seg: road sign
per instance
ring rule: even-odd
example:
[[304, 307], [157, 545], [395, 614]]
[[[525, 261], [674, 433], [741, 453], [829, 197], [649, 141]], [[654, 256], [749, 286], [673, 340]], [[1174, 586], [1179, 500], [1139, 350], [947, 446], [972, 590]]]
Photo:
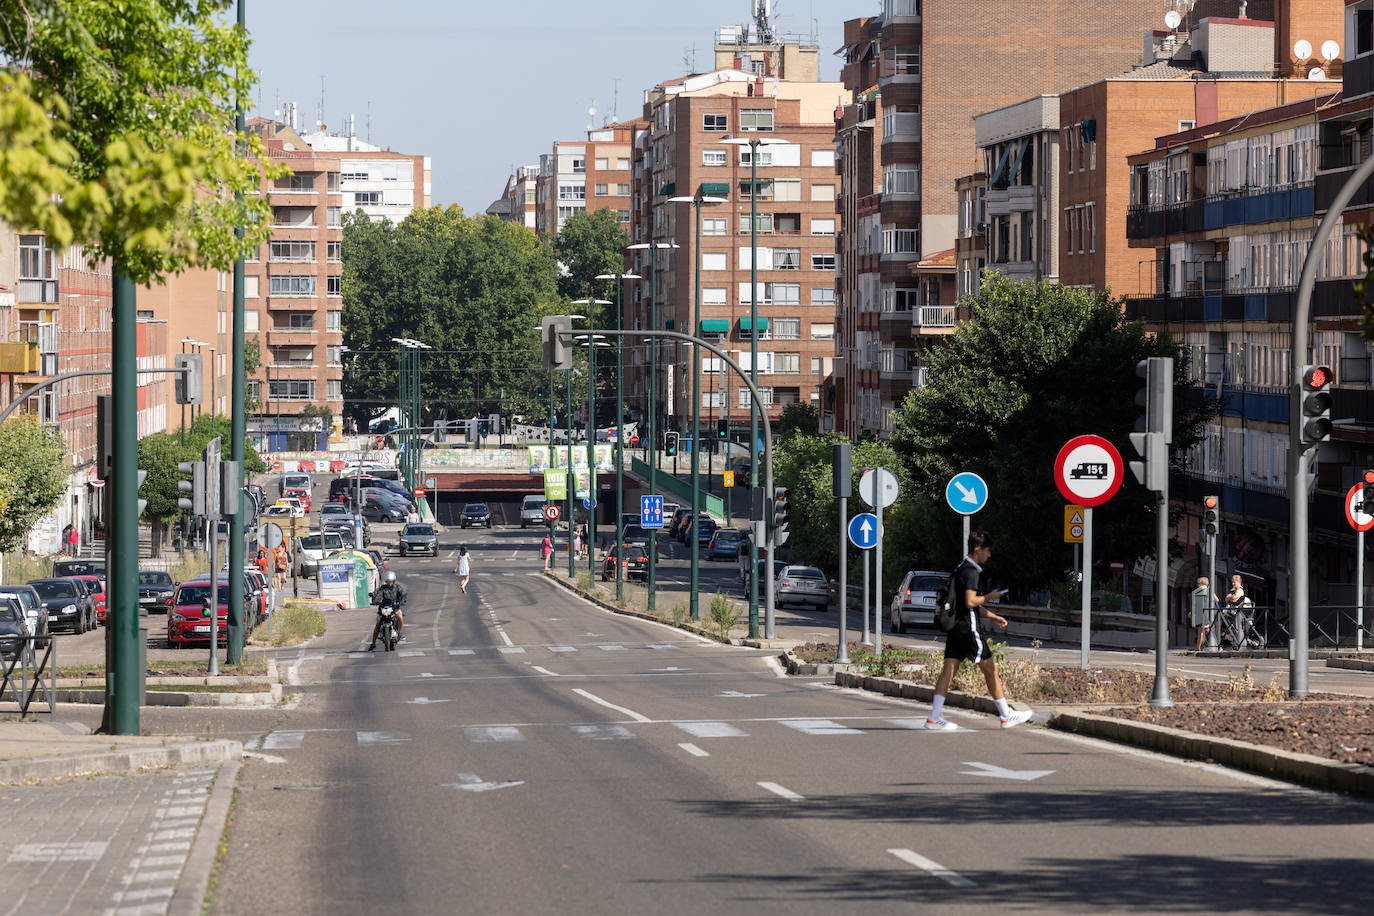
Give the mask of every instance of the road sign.
[[435, 478], [430, 477], [425, 480], [425, 487], [429, 489], [437, 489], [437, 483]]
[[1077, 505], [1067, 505], [1064, 511], [1064, 543], [1082, 543], [1084, 530], [1084, 507]]
[[1362, 510], [1357, 510], [1355, 506], [1363, 500], [1363, 484], [1358, 483], [1348, 492], [1345, 502], [1345, 512], [1348, 523], [1357, 531], [1368, 531], [1374, 528], [1374, 515]]
[[852, 518], [848, 526], [848, 537], [852, 544], [859, 549], [867, 550], [875, 547], [877, 543], [877, 517], [870, 513], [862, 513]]
[[422, 499], [426, 496], [426, 491], [424, 487], [415, 487], [414, 494], [417, 499]]
[[273, 522], [267, 522], [260, 526], [258, 534], [258, 540], [259, 544], [269, 549], [273, 549], [282, 543], [284, 535], [281, 527]]
[[648, 529], [662, 529], [664, 522], [663, 514], [664, 499], [663, 495], [643, 495], [641, 499], [641, 527]]
[[556, 521], [561, 517], [561, 507], [556, 503], [549, 503], [544, 506], [543, 513], [545, 518], [551, 522]]
[[866, 468], [859, 483], [860, 496], [867, 504], [876, 508], [885, 508], [893, 504], [899, 493], [898, 480], [892, 472], [884, 468]]
[[589, 494], [589, 496], [581, 501], [584, 508], [590, 510], [595, 508], [597, 504], [594, 494]]
[[965, 471], [954, 476], [947, 485], [945, 495], [948, 505], [958, 513], [964, 515], [970, 515], [979, 511], [986, 505], [988, 497], [988, 489], [984, 480], [977, 474]]
[[734, 487], [734, 471], [730, 470], [723, 471], [723, 487], [730, 488]]
[[1101, 505], [1110, 500], [1120, 487], [1122, 480], [1122, 462], [1119, 452], [1110, 442], [1096, 435], [1084, 435], [1073, 438], [1062, 447], [1056, 459], [1055, 480], [1061, 492], [1068, 501], [1086, 507]]

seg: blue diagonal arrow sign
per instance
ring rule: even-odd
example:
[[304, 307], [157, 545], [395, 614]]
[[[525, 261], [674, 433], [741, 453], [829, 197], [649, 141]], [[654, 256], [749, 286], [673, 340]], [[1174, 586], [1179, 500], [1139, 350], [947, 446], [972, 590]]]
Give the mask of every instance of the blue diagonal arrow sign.
[[877, 543], [877, 517], [871, 513], [862, 513], [852, 518], [848, 526], [848, 537], [854, 546], [861, 549], [873, 549]]
[[948, 505], [958, 513], [964, 515], [970, 515], [979, 511], [986, 505], [988, 498], [988, 487], [979, 475], [966, 471], [955, 475], [947, 484], [945, 495]]

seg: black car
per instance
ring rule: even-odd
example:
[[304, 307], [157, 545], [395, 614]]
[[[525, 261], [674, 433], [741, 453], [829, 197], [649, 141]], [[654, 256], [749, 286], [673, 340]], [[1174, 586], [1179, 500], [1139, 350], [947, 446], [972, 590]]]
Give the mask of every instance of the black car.
[[51, 628], [65, 628], [79, 634], [95, 628], [96, 624], [95, 610], [79, 580], [68, 578], [46, 578], [31, 580], [28, 584], [35, 588], [48, 611], [49, 624]]
[[141, 570], [138, 575], [138, 598], [140, 609], [147, 613], [167, 613], [175, 590], [175, 583], [168, 572], [156, 570]]
[[18, 598], [12, 597], [0, 598], [0, 656], [7, 660], [14, 658], [20, 651], [28, 629], [23, 608]]
[[[624, 577], [631, 580], [636, 579], [648, 580], [648, 557], [646, 551], [638, 546], [633, 546], [627, 543], [624, 547], [625, 565]], [[608, 550], [603, 561], [601, 575], [602, 581], [608, 581], [615, 577], [617, 559], [619, 554], [616, 546], [612, 544]]]
[[403, 522], [409, 513], [407, 507], [398, 501], [385, 499], [379, 496], [370, 496], [365, 498], [360, 514], [366, 519], [383, 522]]
[[13, 597], [17, 599], [25, 613], [30, 631], [33, 635], [44, 636], [50, 634], [46, 606], [37, 592], [32, 586], [25, 584], [0, 584], [0, 598]]
[[460, 528], [477, 527], [492, 528], [491, 510], [486, 503], [470, 503], [465, 505], [460, 518]]
[[59, 577], [93, 575], [107, 582], [105, 559], [83, 558], [60, 558], [53, 561], [53, 577]]

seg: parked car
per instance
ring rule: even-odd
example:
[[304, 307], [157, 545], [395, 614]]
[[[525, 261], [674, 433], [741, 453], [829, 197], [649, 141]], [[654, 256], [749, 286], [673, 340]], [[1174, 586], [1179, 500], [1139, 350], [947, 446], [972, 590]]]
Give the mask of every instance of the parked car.
[[75, 575], [96, 575], [102, 579], [106, 579], [106, 570], [104, 558], [60, 558], [53, 561], [53, 577], [63, 577]]
[[138, 576], [138, 597], [140, 609], [146, 613], [166, 613], [174, 593], [176, 585], [169, 572], [158, 570], [140, 570]]
[[714, 533], [707, 548], [707, 559], [737, 560], [740, 554], [740, 549], [743, 539], [739, 530], [732, 528], [717, 528]]
[[[648, 570], [648, 554], [642, 547], [626, 544], [624, 546], [624, 575], [626, 579], [640, 579], [647, 580]], [[604, 582], [616, 577], [616, 566], [619, 555], [616, 547], [613, 543], [606, 553], [602, 566], [601, 578]]]
[[297, 549], [298, 574], [309, 578], [315, 575], [319, 561], [325, 557], [344, 550], [346, 545], [342, 536], [334, 532], [320, 532], [316, 531], [299, 538]]
[[36, 590], [46, 607], [50, 626], [63, 628], [79, 634], [94, 628], [94, 613], [84, 588], [74, 578], [56, 577], [31, 580], [27, 583]]
[[637, 524], [628, 524], [624, 527], [620, 540], [627, 546], [633, 545], [638, 548], [647, 549], [651, 540], [655, 536], [652, 529], [646, 529]]
[[324, 519], [322, 531], [336, 533], [341, 536], [347, 548], [359, 546], [358, 534], [361, 533], [361, 547], [367, 547], [371, 542], [370, 527], [362, 516], [328, 516]]
[[409, 523], [402, 528], [399, 535], [398, 549], [401, 556], [407, 556], [413, 553], [427, 553], [437, 558], [438, 550], [438, 543], [437, 532], [433, 525], [425, 523]]
[[106, 598], [105, 585], [99, 577], [92, 575], [85, 576], [70, 576], [81, 581], [89, 596], [93, 605], [97, 622], [103, 625], [106, 621]]
[[44, 636], [48, 635], [50, 630], [46, 606], [36, 590], [32, 586], [25, 584], [0, 584], [0, 597], [14, 597], [19, 601], [24, 611], [29, 633], [33, 635]]
[[291, 506], [280, 504], [273, 504], [265, 509], [261, 514], [261, 519], [268, 520], [289, 519], [295, 517], [295, 512]]
[[307, 488], [289, 488], [283, 492], [283, 499], [294, 499], [300, 502], [301, 506], [307, 511], [311, 508], [311, 491]]
[[[719, 526], [716, 521], [708, 516], [703, 515], [695, 527], [695, 536], [699, 544], [709, 544]], [[684, 543], [688, 543], [685, 537], [684, 538]]]
[[24, 639], [29, 633], [24, 609], [18, 598], [13, 596], [0, 596], [0, 657], [7, 661], [13, 659], [20, 653]]
[[690, 508], [676, 505], [672, 514], [669, 514], [667, 504], [665, 504], [665, 533], [675, 538], [681, 526], [685, 524], [685, 520], [690, 514]]
[[775, 601], [778, 608], [789, 604], [813, 605], [827, 610], [831, 600], [829, 583], [824, 573], [815, 567], [791, 565], [784, 568], [777, 577], [775, 591]]
[[282, 474], [279, 479], [279, 496], [289, 496], [288, 490], [303, 490], [309, 493], [312, 483], [311, 473], [303, 472], [288, 472]]
[[543, 495], [535, 494], [530, 494], [525, 496], [522, 502], [520, 517], [522, 529], [532, 524], [542, 526], [548, 526], [548, 521], [543, 514], [547, 502]]
[[890, 606], [890, 625], [893, 633], [902, 633], [912, 626], [934, 626], [935, 594], [949, 577], [950, 572], [928, 571], [909, 571], [904, 577]]
[[460, 519], [460, 528], [477, 527], [492, 528], [491, 510], [486, 503], [470, 503], [464, 506]]
[[[749, 564], [749, 555], [746, 549], [740, 553], [740, 562], [739, 569], [741, 586], [747, 590], [749, 586], [748, 568]], [[766, 565], [769, 561], [761, 555], [757, 565], [761, 594], [765, 587]], [[776, 581], [778, 575], [789, 565], [784, 561], [774, 559], [773, 564], [773, 576]]]
[[[210, 641], [211, 621], [204, 611], [211, 594], [211, 583], [208, 575], [201, 575], [181, 584], [176, 590], [168, 616], [168, 642], [171, 648], [181, 648], [194, 643], [206, 644]], [[228, 580], [226, 575], [221, 575], [218, 580], [217, 608], [219, 644], [227, 644], [227, 620]]]
[[351, 517], [352, 513], [344, 502], [326, 502], [320, 506], [320, 516], [322, 524], [328, 517], [335, 516]]
[[365, 498], [360, 514], [367, 519], [383, 522], [403, 522], [408, 514], [408, 509], [397, 501], [389, 500], [379, 496], [370, 496]]
[[289, 511], [288, 513], [289, 517], [302, 518], [306, 515], [305, 507], [300, 500], [294, 497], [284, 497], [275, 502], [264, 515], [271, 514], [271, 509], [278, 507], [286, 507]]
[[245, 604], [251, 608], [252, 614], [245, 614], [244, 622], [245, 632], [249, 633], [266, 618], [270, 610], [269, 584], [265, 576], [255, 567], [245, 567], [243, 571], [245, 579]]

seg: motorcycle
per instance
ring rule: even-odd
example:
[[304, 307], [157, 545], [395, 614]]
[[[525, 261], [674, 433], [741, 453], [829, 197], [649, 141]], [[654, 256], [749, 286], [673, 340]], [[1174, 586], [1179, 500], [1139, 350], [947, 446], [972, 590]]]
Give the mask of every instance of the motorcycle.
[[399, 639], [399, 635], [396, 623], [396, 609], [393, 603], [385, 600], [378, 608], [378, 614], [381, 620], [381, 626], [378, 635], [386, 651], [391, 651], [395, 649]]

